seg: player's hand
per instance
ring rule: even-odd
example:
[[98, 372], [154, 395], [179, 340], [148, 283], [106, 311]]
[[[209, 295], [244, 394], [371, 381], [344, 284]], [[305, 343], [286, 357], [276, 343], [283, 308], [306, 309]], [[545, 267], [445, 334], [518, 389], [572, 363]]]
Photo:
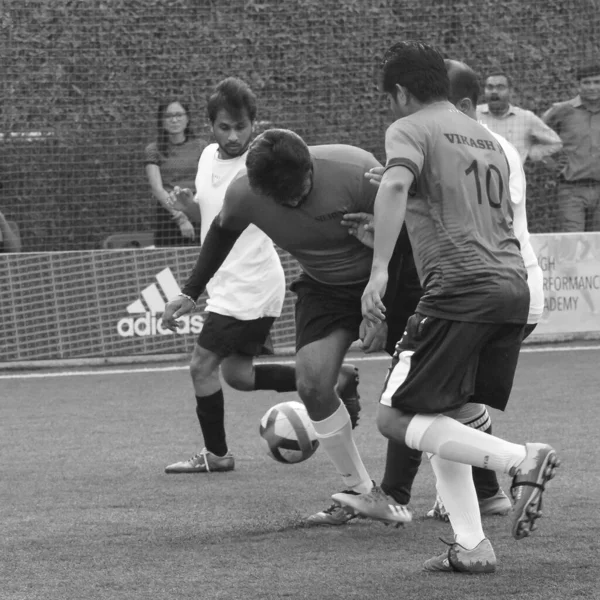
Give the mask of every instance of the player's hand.
[[190, 207], [194, 200], [194, 194], [189, 188], [181, 188], [176, 185], [168, 195], [166, 202], [169, 208], [184, 211]]
[[374, 233], [373, 222], [374, 216], [370, 213], [348, 213], [344, 215], [341, 224], [347, 227], [350, 234], [357, 238], [361, 243], [370, 248], [374, 248]]
[[385, 320], [385, 313], [386, 309], [382, 301], [387, 285], [388, 277], [387, 270], [376, 270], [371, 273], [372, 274], [362, 295], [361, 302], [362, 312], [363, 318], [375, 325], [379, 324]]
[[387, 324], [385, 321], [375, 326], [365, 319], [363, 319], [359, 329], [359, 338], [360, 336], [362, 350], [366, 353], [372, 353], [382, 351], [385, 347], [387, 336]]
[[183, 296], [179, 296], [167, 303], [162, 318], [162, 325], [171, 331], [176, 332], [178, 328], [183, 326], [184, 324], [178, 320], [178, 318], [191, 312], [195, 307], [195, 303], [190, 299]]
[[375, 167], [371, 169], [365, 174], [365, 178], [369, 180], [369, 182], [378, 187], [382, 179], [383, 174], [385, 170], [385, 167]]
[[190, 221], [187, 218], [180, 220], [179, 225], [180, 231], [183, 238], [190, 239], [194, 239], [195, 233], [194, 227]]

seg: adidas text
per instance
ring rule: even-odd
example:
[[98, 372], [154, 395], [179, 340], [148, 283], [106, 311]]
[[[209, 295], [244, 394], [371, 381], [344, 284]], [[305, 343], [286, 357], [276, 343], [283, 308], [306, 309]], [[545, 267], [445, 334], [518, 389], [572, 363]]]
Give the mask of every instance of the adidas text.
[[[172, 335], [173, 332], [163, 327], [162, 322], [162, 318], [148, 312], [143, 316], [135, 317], [125, 317], [119, 320], [117, 324], [117, 331], [120, 337], [133, 337], [138, 336], [142, 337], [154, 335]], [[184, 325], [176, 330], [178, 334], [199, 334], [202, 329], [203, 323], [202, 315], [196, 314], [182, 316], [179, 320]]]

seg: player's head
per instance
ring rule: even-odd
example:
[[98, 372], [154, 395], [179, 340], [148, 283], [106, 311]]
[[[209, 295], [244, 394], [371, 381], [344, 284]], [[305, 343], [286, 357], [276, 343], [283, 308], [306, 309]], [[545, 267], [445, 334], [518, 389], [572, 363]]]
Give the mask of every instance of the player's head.
[[578, 68], [576, 74], [579, 86], [579, 94], [583, 100], [592, 103], [596, 103], [600, 102], [600, 63], [591, 64]]
[[510, 101], [512, 89], [512, 80], [509, 75], [502, 71], [495, 71], [488, 75], [485, 81], [484, 92], [484, 99], [493, 113], [502, 114], [507, 111]]
[[283, 129], [269, 129], [255, 138], [249, 148], [246, 160], [246, 165], [250, 186], [254, 192], [269, 197], [279, 204], [294, 207], [299, 206], [309, 194], [312, 186], [312, 160], [308, 147], [301, 137], [289, 130]]
[[462, 62], [454, 60], [447, 59], [444, 61], [447, 70], [450, 84], [449, 99], [460, 111], [472, 118], [476, 119], [476, 108], [478, 99], [480, 92], [480, 86], [478, 76], [469, 66]]
[[392, 109], [397, 117], [402, 117], [411, 114], [426, 104], [447, 99], [449, 83], [443, 57], [440, 51], [433, 46], [420, 42], [410, 41], [393, 44], [385, 53], [382, 64], [382, 88], [389, 95]]
[[168, 153], [169, 140], [181, 134], [187, 139], [192, 133], [190, 114], [188, 104], [177, 98], [165, 99], [159, 103], [157, 114], [157, 138], [159, 151], [163, 154]]
[[221, 157], [226, 159], [238, 157], [245, 152], [251, 140], [253, 125], [256, 118], [257, 106], [256, 97], [248, 85], [239, 78], [229, 77], [220, 82], [208, 99], [207, 106], [207, 113], [216, 142], [219, 146]]

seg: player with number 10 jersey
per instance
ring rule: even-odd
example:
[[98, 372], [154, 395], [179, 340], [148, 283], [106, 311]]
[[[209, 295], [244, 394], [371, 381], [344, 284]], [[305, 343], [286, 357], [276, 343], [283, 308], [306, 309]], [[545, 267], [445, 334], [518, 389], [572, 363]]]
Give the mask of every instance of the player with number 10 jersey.
[[386, 135], [387, 170], [399, 166], [407, 167], [414, 175], [415, 183], [408, 197], [406, 223], [413, 248], [417, 267], [424, 292], [416, 311], [424, 315], [458, 321], [486, 323], [527, 323], [529, 296], [525, 269], [518, 244], [512, 229], [512, 211], [509, 201], [509, 169], [503, 150], [490, 132], [458, 110], [449, 101], [440, 101], [395, 122], [388, 129]]

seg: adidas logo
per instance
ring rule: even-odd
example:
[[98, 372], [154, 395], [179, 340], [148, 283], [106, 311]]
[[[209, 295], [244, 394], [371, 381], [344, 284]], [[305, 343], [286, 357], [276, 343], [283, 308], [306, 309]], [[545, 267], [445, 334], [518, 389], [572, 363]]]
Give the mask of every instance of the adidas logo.
[[[127, 313], [140, 316], [124, 317], [117, 322], [117, 331], [120, 337], [133, 337], [138, 336], [143, 337], [155, 335], [173, 335], [173, 332], [162, 326], [162, 318], [157, 316], [164, 311], [166, 303], [179, 295], [180, 289], [176, 280], [169, 268], [165, 268], [155, 276], [156, 282], [143, 289], [140, 294], [141, 298], [133, 302], [126, 307]], [[177, 334], [200, 333], [203, 325], [203, 318], [196, 313], [179, 318], [184, 325], [177, 330]]]

